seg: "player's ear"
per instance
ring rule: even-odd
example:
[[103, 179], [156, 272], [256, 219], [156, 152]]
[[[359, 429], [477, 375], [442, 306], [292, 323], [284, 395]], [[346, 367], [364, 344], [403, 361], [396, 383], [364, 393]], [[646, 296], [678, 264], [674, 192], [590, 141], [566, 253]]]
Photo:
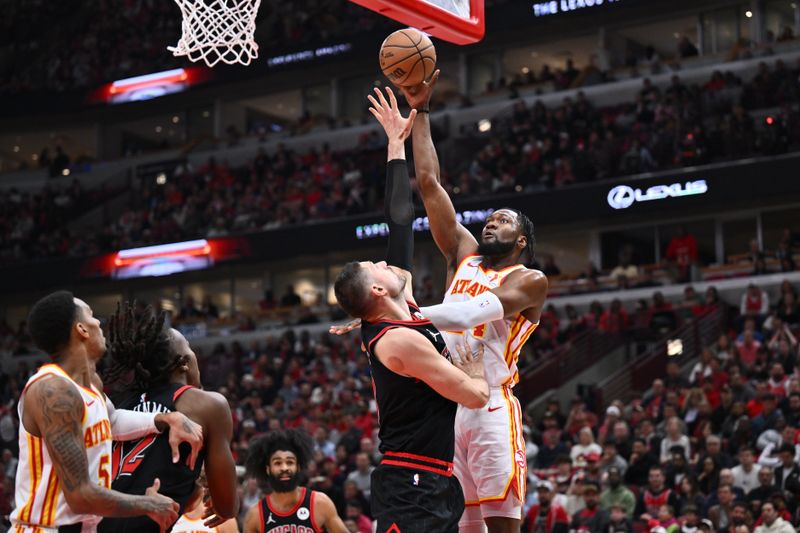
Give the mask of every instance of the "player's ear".
[[75, 325], [76, 330], [80, 336], [84, 338], [88, 338], [89, 337], [89, 333], [85, 325], [81, 322], [77, 322]]
[[523, 250], [527, 247], [527, 238], [528, 237], [523, 234], [522, 234], [518, 237], [517, 242], [517, 247]]
[[379, 297], [380, 297], [384, 296], [387, 292], [385, 288], [380, 285], [374, 283], [371, 287], [371, 292], [374, 296]]

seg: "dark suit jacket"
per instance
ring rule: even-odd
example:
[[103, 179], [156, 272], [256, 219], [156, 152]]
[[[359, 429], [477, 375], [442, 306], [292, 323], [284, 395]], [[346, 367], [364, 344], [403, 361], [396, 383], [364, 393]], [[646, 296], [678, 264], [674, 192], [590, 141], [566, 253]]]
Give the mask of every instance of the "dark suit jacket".
[[795, 463], [784, 480], [784, 467], [782, 466], [776, 467], [774, 473], [775, 484], [780, 486], [781, 489], [796, 495], [800, 494], [800, 467]]

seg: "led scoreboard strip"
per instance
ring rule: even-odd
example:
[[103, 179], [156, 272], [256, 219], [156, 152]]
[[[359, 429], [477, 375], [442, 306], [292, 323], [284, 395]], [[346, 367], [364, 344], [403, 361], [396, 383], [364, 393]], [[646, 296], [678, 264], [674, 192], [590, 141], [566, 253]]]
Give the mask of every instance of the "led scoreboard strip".
[[607, 5], [621, 2], [623, 0], [551, 0], [549, 1], [533, 3], [533, 9], [535, 16], [540, 17], [554, 15]]

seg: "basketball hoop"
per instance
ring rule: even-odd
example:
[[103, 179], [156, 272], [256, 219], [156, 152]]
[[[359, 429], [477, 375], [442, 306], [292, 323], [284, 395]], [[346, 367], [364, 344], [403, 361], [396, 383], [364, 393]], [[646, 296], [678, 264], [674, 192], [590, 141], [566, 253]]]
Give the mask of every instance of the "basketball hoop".
[[182, 35], [176, 46], [167, 48], [176, 56], [187, 56], [189, 60], [196, 62], [202, 60], [211, 68], [221, 61], [227, 64], [236, 64], [249, 65], [252, 60], [258, 58], [258, 46], [254, 39], [255, 21], [261, 0], [175, 0], [181, 11], [183, 19], [182, 26]]

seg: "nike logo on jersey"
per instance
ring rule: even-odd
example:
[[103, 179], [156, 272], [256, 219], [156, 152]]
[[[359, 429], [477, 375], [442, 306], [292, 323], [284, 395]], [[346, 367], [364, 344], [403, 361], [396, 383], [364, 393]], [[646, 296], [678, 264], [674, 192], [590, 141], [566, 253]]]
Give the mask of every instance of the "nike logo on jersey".
[[503, 408], [503, 406], [499, 406], [492, 408], [488, 408], [488, 410], [490, 413], [498, 410]]
[[90, 400], [92, 401], [86, 401], [85, 403], [87, 407], [91, 407], [95, 402], [95, 400]]

